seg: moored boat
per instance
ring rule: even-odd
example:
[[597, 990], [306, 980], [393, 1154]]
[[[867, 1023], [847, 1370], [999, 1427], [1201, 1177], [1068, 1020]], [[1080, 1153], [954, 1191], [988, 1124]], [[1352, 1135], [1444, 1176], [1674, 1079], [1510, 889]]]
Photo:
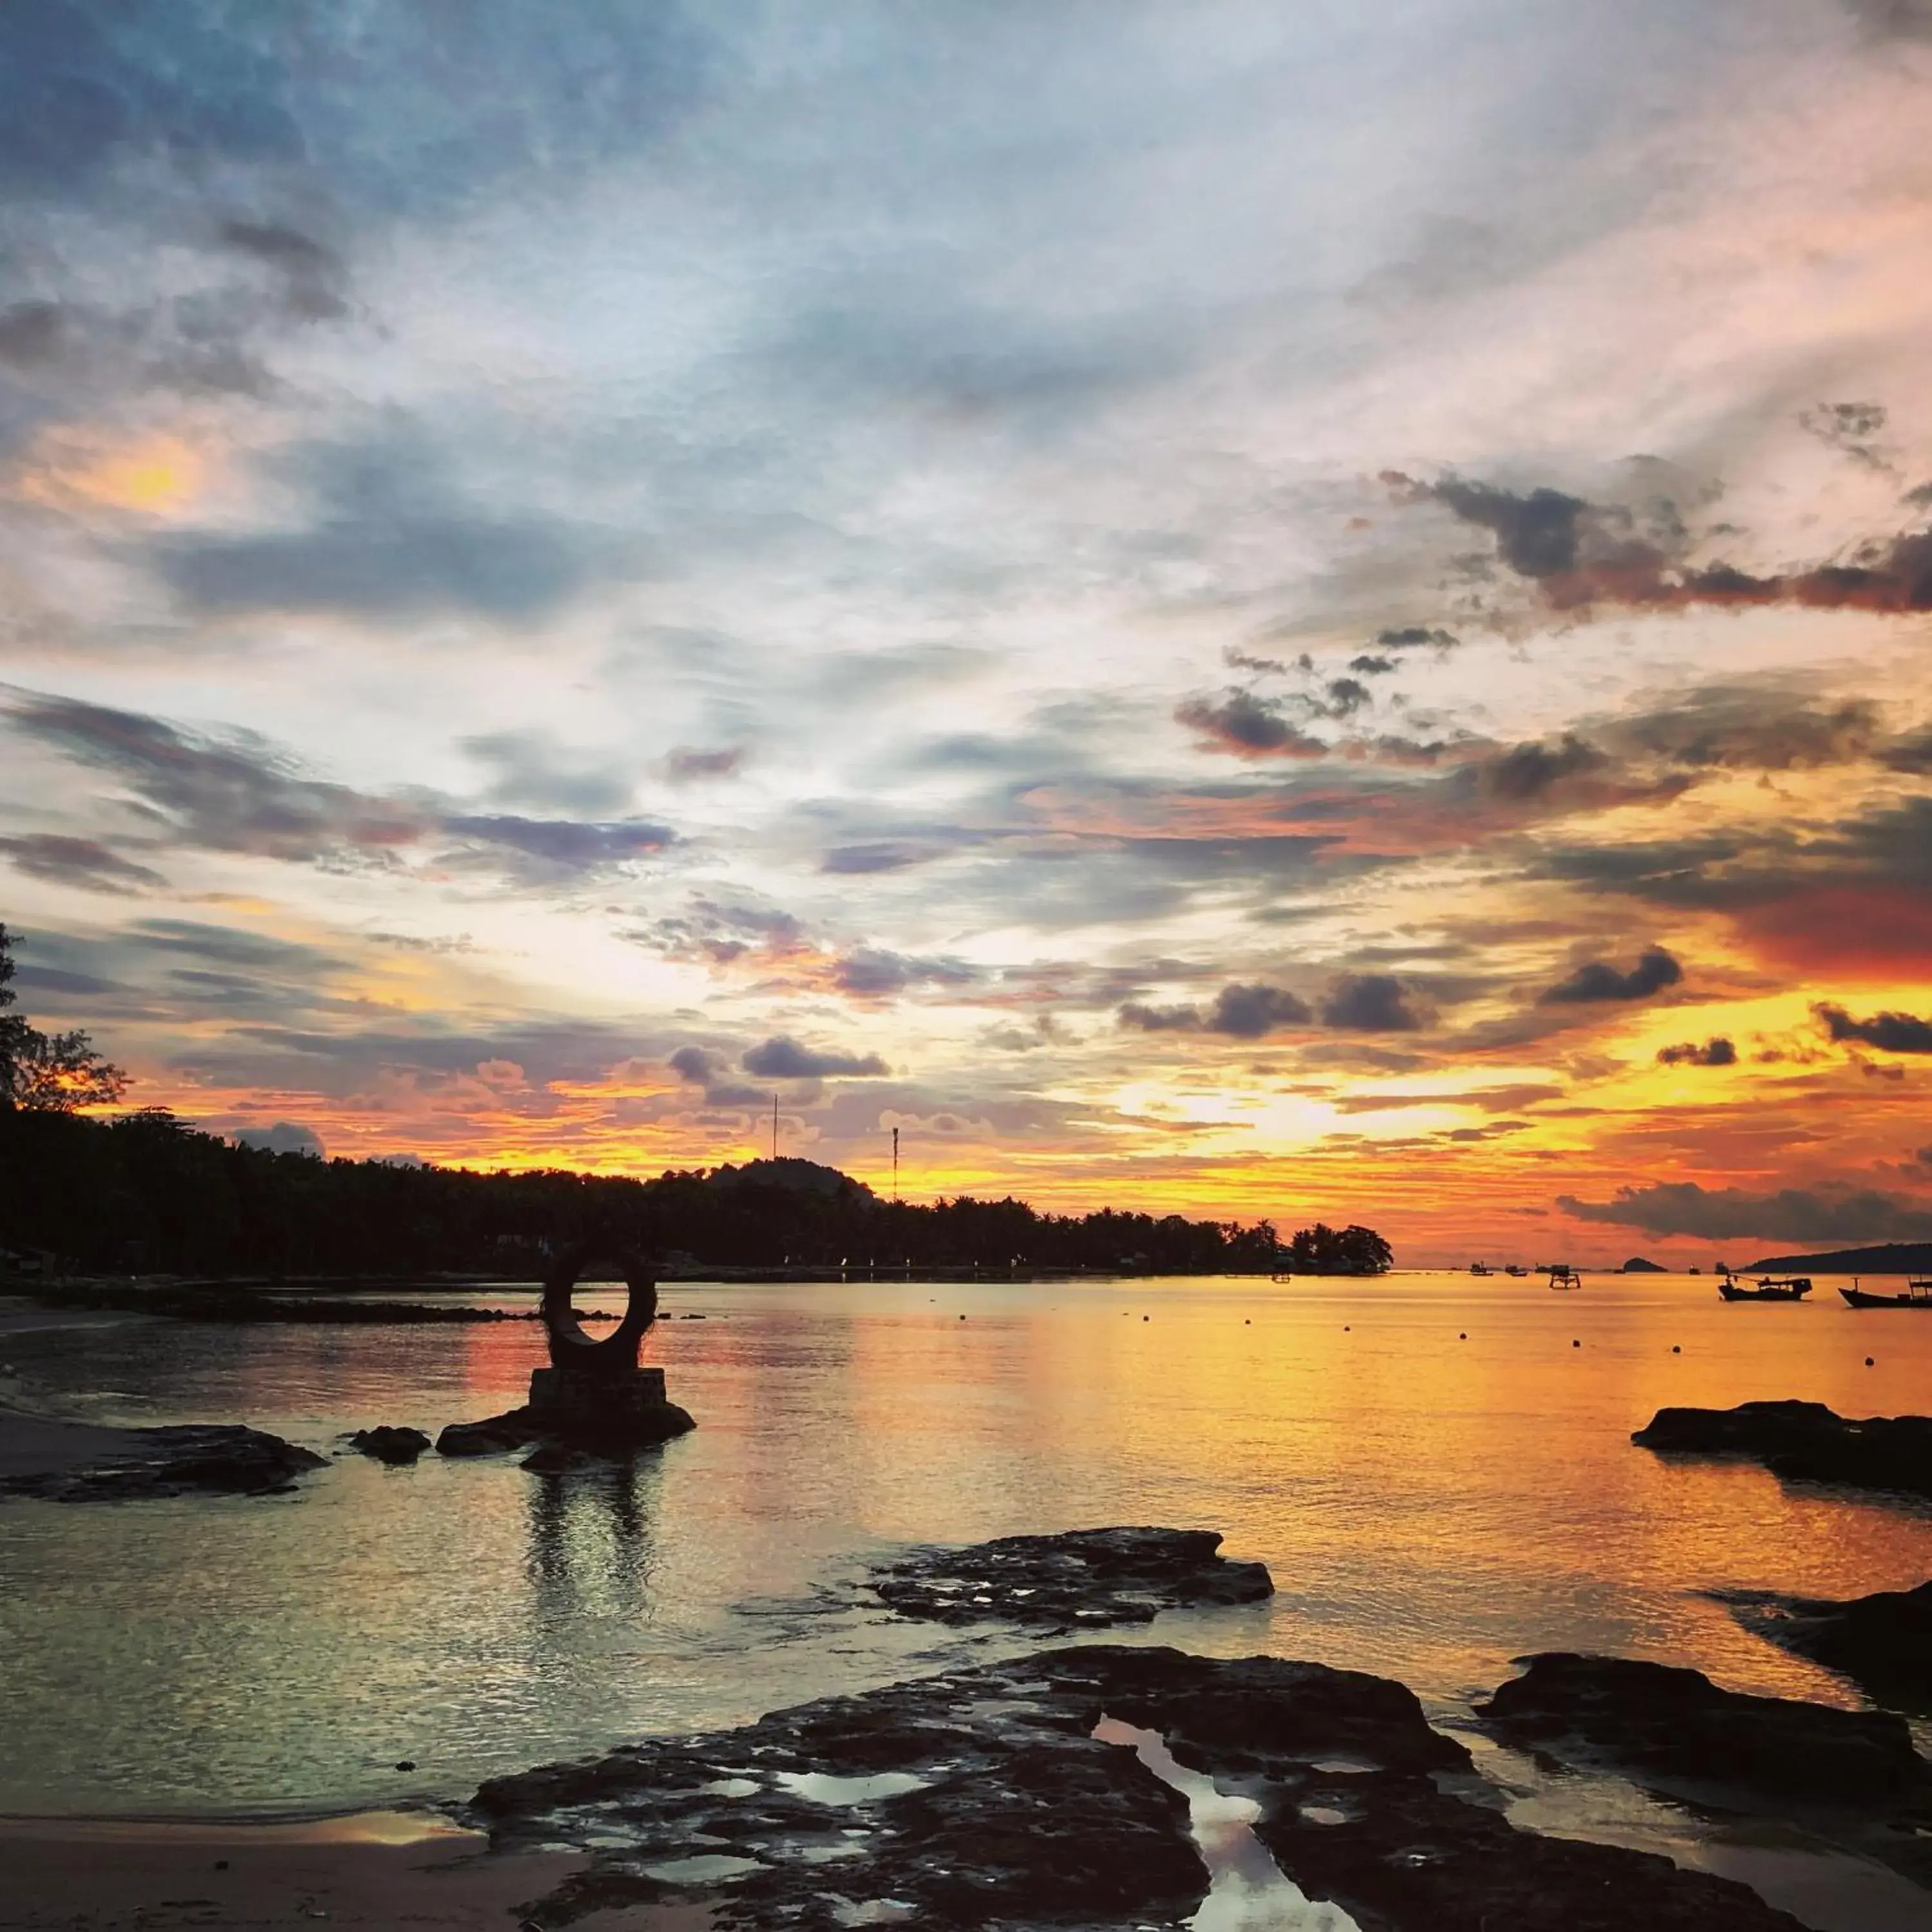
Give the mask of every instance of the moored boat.
[[1578, 1271], [1567, 1264], [1557, 1264], [1549, 1266], [1550, 1286], [1553, 1289], [1574, 1289], [1581, 1288], [1582, 1279]]
[[1718, 1292], [1726, 1302], [1742, 1300], [1797, 1302], [1812, 1292], [1814, 1284], [1810, 1277], [1760, 1278], [1754, 1286], [1746, 1286], [1727, 1274], [1719, 1282]]
[[1862, 1290], [1856, 1282], [1851, 1288], [1841, 1288], [1840, 1292], [1850, 1307], [1862, 1309], [1914, 1307], [1932, 1310], [1932, 1276], [1909, 1276], [1904, 1294], [1880, 1294]]
[[1495, 1271], [1491, 1267], [1480, 1262], [1472, 1263], [1468, 1271], [1472, 1276], [1481, 1277], [1492, 1275]]

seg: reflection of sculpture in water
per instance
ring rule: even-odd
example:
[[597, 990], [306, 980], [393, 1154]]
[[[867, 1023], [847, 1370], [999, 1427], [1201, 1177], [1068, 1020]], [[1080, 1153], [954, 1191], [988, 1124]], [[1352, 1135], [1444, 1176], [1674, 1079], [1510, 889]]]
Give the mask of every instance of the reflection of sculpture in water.
[[652, 1527], [662, 1470], [658, 1460], [622, 1459], [580, 1465], [562, 1474], [543, 1474], [530, 1486], [527, 1574], [532, 1585], [538, 1634], [543, 1645], [578, 1650], [587, 1642], [583, 1620], [613, 1619], [633, 1624], [648, 1614], [656, 1552]]

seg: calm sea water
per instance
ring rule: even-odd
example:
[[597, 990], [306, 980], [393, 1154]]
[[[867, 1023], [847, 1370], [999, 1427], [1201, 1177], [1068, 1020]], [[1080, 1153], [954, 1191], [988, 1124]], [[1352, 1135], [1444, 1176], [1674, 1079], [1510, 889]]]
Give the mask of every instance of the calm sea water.
[[[838, 1601], [864, 1561], [904, 1544], [1121, 1522], [1212, 1526], [1272, 1569], [1280, 1594], [1266, 1606], [1163, 1617], [1148, 1636], [1214, 1654], [1268, 1651], [1400, 1676], [1450, 1722], [1532, 1649], [1599, 1649], [1697, 1665], [1731, 1687], [1856, 1704], [1845, 1683], [1747, 1634], [1704, 1591], [1749, 1587], [1835, 1596], [1914, 1586], [1932, 1575], [1932, 1514], [1786, 1487], [1755, 1468], [1664, 1462], [1627, 1439], [1660, 1406], [1801, 1396], [1856, 1415], [1924, 1411], [1932, 1397], [1932, 1318], [1846, 1310], [1826, 1281], [1807, 1306], [1724, 1306], [1708, 1277], [1594, 1278], [1574, 1294], [1506, 1280], [1408, 1274], [1373, 1282], [682, 1286], [648, 1347], [701, 1427], [624, 1476], [540, 1479], [499, 1458], [391, 1468], [345, 1456], [286, 1497], [81, 1507], [10, 1502], [0, 1514], [0, 1812], [135, 1812], [341, 1806], [469, 1790], [481, 1777], [653, 1732], [728, 1724], [828, 1690], [866, 1688], [1014, 1642], [896, 1623]], [[4, 1385], [14, 1397], [99, 1420], [245, 1420], [328, 1452], [339, 1432], [382, 1422], [436, 1427], [518, 1401], [543, 1346], [536, 1324], [434, 1328], [231, 1328], [135, 1321], [0, 1336]]]

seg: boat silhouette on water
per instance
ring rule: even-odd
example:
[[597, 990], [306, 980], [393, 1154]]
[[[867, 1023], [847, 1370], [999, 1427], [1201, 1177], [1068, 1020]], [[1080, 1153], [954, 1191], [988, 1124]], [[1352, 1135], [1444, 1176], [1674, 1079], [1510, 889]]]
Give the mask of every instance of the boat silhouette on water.
[[1552, 1289], [1569, 1290], [1580, 1288], [1582, 1285], [1580, 1274], [1568, 1264], [1550, 1264], [1547, 1270]]
[[1850, 1288], [1841, 1287], [1840, 1292], [1848, 1304], [1856, 1309], [1898, 1308], [1918, 1308], [1932, 1311], [1932, 1276], [1908, 1276], [1906, 1292], [1902, 1294], [1880, 1294], [1862, 1290], [1856, 1282]]
[[1810, 1277], [1760, 1278], [1754, 1286], [1747, 1286], [1728, 1274], [1718, 1283], [1719, 1294], [1725, 1301], [1761, 1301], [1798, 1302], [1813, 1292], [1814, 1283]]

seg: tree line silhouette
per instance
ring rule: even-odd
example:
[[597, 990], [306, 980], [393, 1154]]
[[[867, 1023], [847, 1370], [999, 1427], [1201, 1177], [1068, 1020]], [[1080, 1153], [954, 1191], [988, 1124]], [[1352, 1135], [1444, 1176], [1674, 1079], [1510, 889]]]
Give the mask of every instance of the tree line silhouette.
[[1101, 1210], [1082, 1216], [1043, 1214], [1023, 1202], [958, 1197], [922, 1205], [881, 1199], [862, 1183], [808, 1161], [785, 1158], [641, 1180], [556, 1170], [500, 1172], [316, 1156], [239, 1145], [153, 1108], [95, 1120], [79, 1109], [120, 1097], [125, 1078], [97, 1054], [85, 1034], [40, 1035], [13, 1013], [8, 934], [0, 926], [0, 1248], [51, 1253], [65, 1271], [262, 1277], [473, 1273], [527, 1278], [557, 1245], [586, 1242], [650, 1256], [663, 1268], [898, 1270], [1381, 1273], [1391, 1262], [1388, 1246], [1366, 1228], [1304, 1229], [1285, 1244], [1268, 1220], [1252, 1225]]

